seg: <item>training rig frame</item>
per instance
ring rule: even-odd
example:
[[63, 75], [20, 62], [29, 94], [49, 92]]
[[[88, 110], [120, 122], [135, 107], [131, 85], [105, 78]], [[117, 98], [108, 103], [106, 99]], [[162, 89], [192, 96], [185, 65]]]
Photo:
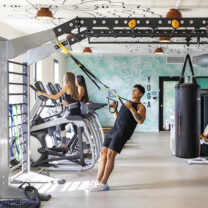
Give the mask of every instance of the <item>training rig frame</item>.
[[[193, 44], [208, 44], [208, 41], [202, 41], [201, 38], [208, 38], [208, 18], [86, 18], [78, 17], [54, 28], [54, 31], [57, 37], [64, 34], [70, 34], [66, 40], [61, 43], [65, 46], [66, 44], [72, 45], [83, 40], [87, 38], [89, 44], [184, 44], [188, 45]], [[151, 38], [158, 38], [161, 37], [167, 37], [172, 38], [176, 37], [185, 38], [186, 40], [182, 42], [161, 42], [155, 41]], [[115, 41], [99, 41], [101, 37], [107, 37], [118, 38], [127, 37], [134, 38], [134, 41], [123, 41], [119, 40]], [[178, 28], [172, 28], [172, 20], [178, 20], [180, 27]], [[128, 23], [132, 20], [135, 20], [136, 24], [135, 28], [130, 28]], [[148, 40], [142, 41], [138, 39], [143, 37], [148, 38]], [[97, 41], [91, 41], [91, 38], [97, 38]], [[191, 41], [192, 38], [196, 38], [196, 41]], [[58, 46], [55, 47], [58, 49]]]

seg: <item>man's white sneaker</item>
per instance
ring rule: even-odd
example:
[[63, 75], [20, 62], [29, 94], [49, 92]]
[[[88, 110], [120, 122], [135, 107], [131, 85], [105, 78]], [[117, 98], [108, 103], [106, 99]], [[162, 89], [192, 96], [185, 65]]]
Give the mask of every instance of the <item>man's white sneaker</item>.
[[99, 181], [95, 180], [91, 181], [89, 183], [89, 190], [92, 186], [96, 186], [94, 185], [101, 183]]
[[105, 185], [100, 182], [100, 183], [95, 184], [89, 188], [90, 191], [95, 192], [104, 191], [108, 191], [109, 189], [109, 187], [106, 183]]

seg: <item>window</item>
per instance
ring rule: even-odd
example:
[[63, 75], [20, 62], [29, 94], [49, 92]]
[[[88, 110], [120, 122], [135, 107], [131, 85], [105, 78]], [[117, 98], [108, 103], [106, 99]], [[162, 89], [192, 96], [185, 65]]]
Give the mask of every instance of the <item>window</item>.
[[[10, 72], [13, 72], [14, 71], [14, 67], [13, 66], [15, 65], [9, 62], [8, 63], [8, 67]], [[9, 82], [15, 82], [14, 79], [14, 74], [9, 74]], [[9, 85], [9, 92], [13, 92], [14, 90], [14, 85]], [[12, 100], [10, 96], [9, 100], [11, 104], [13, 102], [13, 98], [16, 98], [16, 96], [13, 97], [12, 95]], [[15, 99], [14, 103], [17, 103]]]
[[[37, 62], [35, 63], [34, 72], [34, 83], [37, 81], [42, 81], [42, 64], [40, 60], [39, 62]], [[35, 101], [37, 97], [36, 94], [35, 92], [35, 94]]]
[[54, 68], [53, 72], [54, 78], [54, 83], [59, 83], [59, 65], [58, 60], [55, 60], [54, 58]]
[[34, 81], [34, 82], [38, 81], [42, 81], [42, 65], [41, 61], [37, 62], [36, 61], [35, 66]]
[[[13, 65], [15, 65], [9, 62], [8, 63], [9, 71], [12, 72], [13, 72], [14, 68]], [[14, 75], [13, 74], [9, 74], [9, 78], [10, 82], [12, 82], [14, 77]]]

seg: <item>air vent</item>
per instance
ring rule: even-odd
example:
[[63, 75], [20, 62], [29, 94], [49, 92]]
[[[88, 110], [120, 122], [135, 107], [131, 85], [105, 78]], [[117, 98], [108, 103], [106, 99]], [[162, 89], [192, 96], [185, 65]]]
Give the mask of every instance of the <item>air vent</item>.
[[185, 58], [183, 57], [178, 57], [180, 56], [175, 57], [169, 56], [169, 58], [168, 56], [166, 60], [167, 64], [183, 64], [185, 60]]

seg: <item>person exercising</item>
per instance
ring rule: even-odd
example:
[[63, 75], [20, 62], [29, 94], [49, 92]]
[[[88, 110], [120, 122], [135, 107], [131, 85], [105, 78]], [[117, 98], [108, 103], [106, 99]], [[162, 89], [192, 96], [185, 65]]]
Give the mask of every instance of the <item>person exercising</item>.
[[76, 77], [76, 81], [75, 81], [77, 88], [78, 86], [79, 97], [79, 101], [81, 102], [88, 103], [89, 101], [88, 92], [85, 79], [82, 75], [77, 75]]
[[[65, 99], [62, 104], [66, 106], [71, 106], [70, 111], [70, 115], [80, 115], [81, 113], [79, 99], [79, 95], [78, 88], [76, 85], [75, 80], [75, 76], [73, 73], [69, 72], [67, 72], [64, 76], [63, 78], [64, 86], [61, 91], [54, 95], [45, 93], [43, 92], [37, 91], [37, 95], [40, 96], [44, 96], [53, 99], [57, 99], [64, 95]], [[65, 126], [66, 128], [67, 124], [62, 124], [61, 127], [61, 142], [60, 147], [67, 147], [67, 144], [68, 140], [66, 137], [66, 131]], [[75, 125], [74, 128], [75, 134], [77, 130], [77, 128]]]
[[120, 153], [126, 143], [131, 137], [138, 123], [141, 124], [143, 123], [146, 117], [146, 109], [144, 105], [140, 101], [141, 97], [144, 95], [145, 91], [144, 87], [136, 83], [132, 91], [132, 101], [128, 101], [122, 105], [119, 112], [117, 110], [117, 106], [115, 102], [110, 105], [115, 109], [114, 118], [116, 119], [114, 125], [105, 137], [102, 149], [101, 148], [99, 167], [96, 181], [92, 181], [89, 186], [89, 191], [105, 191], [109, 190], [109, 185], [108, 187], [107, 182], [113, 170], [115, 158], [118, 153]]

